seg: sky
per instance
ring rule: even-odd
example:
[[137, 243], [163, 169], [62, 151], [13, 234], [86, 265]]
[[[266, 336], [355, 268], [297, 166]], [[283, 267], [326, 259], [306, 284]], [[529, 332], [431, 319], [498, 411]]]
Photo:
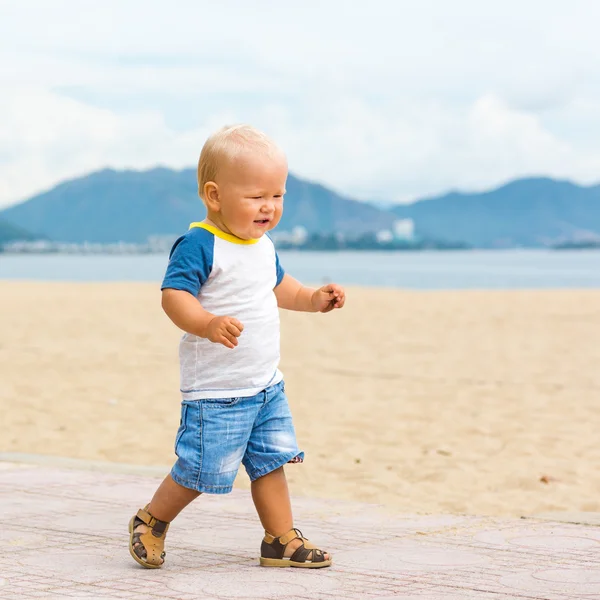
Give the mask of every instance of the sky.
[[0, 0], [0, 209], [64, 181], [105, 167], [145, 169], [158, 165], [179, 168], [195, 166], [203, 142], [212, 131], [225, 124], [248, 122], [268, 132], [287, 153], [291, 172], [358, 199], [405, 203], [451, 190], [480, 191], [519, 177], [544, 175], [589, 184], [600, 182], [600, 2], [596, 0], [505, 0], [498, 2], [475, 0], [306, 0], [296, 3], [268, 0], [101, 0]]

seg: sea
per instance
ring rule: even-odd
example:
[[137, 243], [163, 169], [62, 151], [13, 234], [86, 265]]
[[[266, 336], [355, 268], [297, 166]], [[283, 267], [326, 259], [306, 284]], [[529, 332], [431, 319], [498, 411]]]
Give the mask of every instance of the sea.
[[[471, 289], [529, 289], [600, 288], [600, 250], [482, 250], [393, 252], [369, 251], [319, 252], [279, 251], [280, 261], [286, 271], [306, 284], [317, 285], [331, 281], [346, 285], [432, 290]], [[168, 260], [167, 254], [142, 254], [120, 255], [98, 254], [0, 254], [0, 280], [22, 280], [80, 282], [137, 281], [161, 283]]]

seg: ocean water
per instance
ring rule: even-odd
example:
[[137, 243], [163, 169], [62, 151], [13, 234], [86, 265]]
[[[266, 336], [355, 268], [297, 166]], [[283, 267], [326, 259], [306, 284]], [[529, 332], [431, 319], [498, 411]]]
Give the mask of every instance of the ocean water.
[[[315, 284], [331, 281], [346, 285], [359, 285], [417, 289], [495, 289], [600, 288], [600, 251], [592, 250], [566, 251], [536, 250], [470, 251], [385, 252], [312, 252], [280, 251], [280, 260], [287, 272], [306, 283]], [[36, 255], [0, 254], [0, 279], [51, 281], [141, 281], [160, 283], [167, 264], [167, 255]]]

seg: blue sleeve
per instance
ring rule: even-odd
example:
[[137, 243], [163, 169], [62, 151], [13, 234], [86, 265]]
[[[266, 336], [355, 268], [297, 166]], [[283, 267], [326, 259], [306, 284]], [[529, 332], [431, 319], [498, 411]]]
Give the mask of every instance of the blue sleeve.
[[278, 254], [275, 251], [276, 265], [276, 274], [277, 278], [276, 282], [276, 286], [280, 284], [283, 279], [285, 272], [283, 268], [280, 263]]
[[213, 267], [214, 247], [214, 235], [203, 229], [196, 228], [177, 239], [172, 248], [166, 273], [161, 286], [161, 290], [167, 288], [186, 291], [195, 296], [199, 294], [200, 288], [207, 280]]

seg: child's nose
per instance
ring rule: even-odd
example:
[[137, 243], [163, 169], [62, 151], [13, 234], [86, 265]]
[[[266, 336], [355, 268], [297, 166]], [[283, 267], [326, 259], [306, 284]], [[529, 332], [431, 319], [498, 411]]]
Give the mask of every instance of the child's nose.
[[261, 208], [262, 213], [263, 212], [268, 213], [274, 212], [275, 208], [275, 201], [272, 199], [265, 199], [265, 200]]

